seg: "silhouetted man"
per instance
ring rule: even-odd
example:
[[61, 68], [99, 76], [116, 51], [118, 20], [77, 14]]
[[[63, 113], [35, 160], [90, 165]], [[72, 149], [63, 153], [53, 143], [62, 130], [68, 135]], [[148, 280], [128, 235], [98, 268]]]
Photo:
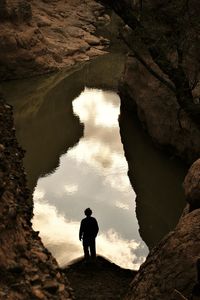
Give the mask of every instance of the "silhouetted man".
[[[96, 258], [96, 252], [95, 239], [99, 230], [98, 224], [95, 218], [91, 217], [92, 213], [92, 210], [89, 208], [87, 208], [84, 212], [86, 216], [86, 218], [82, 219], [80, 226], [79, 235], [80, 242], [82, 239], [83, 241], [83, 246], [85, 259], [88, 260], [90, 257], [94, 259]], [[90, 249], [90, 254], [89, 252]]]

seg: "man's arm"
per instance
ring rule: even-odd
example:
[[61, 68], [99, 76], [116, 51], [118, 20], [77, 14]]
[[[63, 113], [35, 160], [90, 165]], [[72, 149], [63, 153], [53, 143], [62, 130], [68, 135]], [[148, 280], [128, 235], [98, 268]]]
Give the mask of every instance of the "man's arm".
[[83, 220], [82, 220], [80, 225], [79, 234], [79, 239], [81, 242], [83, 235]]
[[99, 228], [96, 218], [95, 221], [95, 228], [96, 226], [95, 231], [95, 236], [97, 236], [99, 229]]

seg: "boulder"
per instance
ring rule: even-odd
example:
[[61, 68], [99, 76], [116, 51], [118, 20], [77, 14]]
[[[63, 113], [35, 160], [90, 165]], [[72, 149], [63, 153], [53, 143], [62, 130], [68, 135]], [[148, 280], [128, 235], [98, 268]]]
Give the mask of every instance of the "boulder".
[[181, 218], [175, 230], [168, 234], [150, 253], [145, 263], [141, 267], [131, 284], [131, 288], [125, 300], [165, 300], [174, 299], [174, 290], [176, 290], [184, 297], [190, 299], [194, 285], [197, 280], [196, 267], [196, 262], [198, 261], [200, 253], [200, 209], [197, 209]]
[[190, 205], [190, 210], [200, 208], [200, 159], [198, 159], [198, 160], [194, 162], [190, 168], [186, 177], [185, 178], [184, 182], [184, 186], [186, 197], [187, 200]]

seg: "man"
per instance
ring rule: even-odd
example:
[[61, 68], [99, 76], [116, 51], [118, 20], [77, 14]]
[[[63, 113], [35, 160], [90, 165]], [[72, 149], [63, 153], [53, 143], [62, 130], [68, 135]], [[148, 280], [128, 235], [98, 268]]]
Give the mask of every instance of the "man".
[[[99, 230], [98, 224], [95, 218], [91, 217], [92, 213], [92, 211], [90, 208], [86, 208], [84, 212], [86, 216], [86, 218], [82, 219], [80, 226], [79, 235], [79, 239], [83, 241], [83, 247], [85, 259], [87, 260], [91, 257], [93, 259], [97, 258], [96, 257], [96, 252], [95, 239]], [[90, 249], [90, 253], [89, 251]]]

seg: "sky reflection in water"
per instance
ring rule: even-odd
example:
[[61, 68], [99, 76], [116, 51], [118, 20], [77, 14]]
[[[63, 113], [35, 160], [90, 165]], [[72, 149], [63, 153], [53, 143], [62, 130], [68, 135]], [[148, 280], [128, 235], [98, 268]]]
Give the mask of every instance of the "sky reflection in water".
[[81, 122], [84, 123], [84, 136], [77, 145], [60, 157], [60, 165], [54, 173], [39, 179], [34, 194], [34, 201], [35, 203], [33, 223], [35, 230], [39, 230], [44, 243], [53, 254], [61, 266], [83, 254], [81, 242], [78, 239], [79, 224], [83, 216], [83, 212], [86, 207], [91, 207], [99, 223], [100, 231], [97, 240], [97, 252], [123, 267], [137, 269], [144, 259], [148, 252], [138, 233], [138, 225], [135, 213], [135, 195], [130, 185], [127, 175], [127, 164], [124, 155], [119, 133], [118, 117], [119, 113], [119, 98], [116, 93], [93, 89], [86, 89], [73, 102], [73, 110], [75, 114], [79, 116]]

